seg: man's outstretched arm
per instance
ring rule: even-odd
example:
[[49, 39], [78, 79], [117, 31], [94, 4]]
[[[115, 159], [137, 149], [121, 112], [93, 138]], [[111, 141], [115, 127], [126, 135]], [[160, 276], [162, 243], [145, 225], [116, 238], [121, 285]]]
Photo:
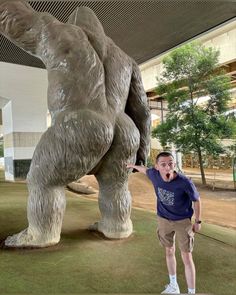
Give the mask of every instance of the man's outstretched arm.
[[142, 174], [146, 174], [147, 168], [148, 167], [138, 165], [134, 165], [129, 163], [125, 166], [128, 168], [132, 168], [135, 169], [139, 172], [144, 173]]

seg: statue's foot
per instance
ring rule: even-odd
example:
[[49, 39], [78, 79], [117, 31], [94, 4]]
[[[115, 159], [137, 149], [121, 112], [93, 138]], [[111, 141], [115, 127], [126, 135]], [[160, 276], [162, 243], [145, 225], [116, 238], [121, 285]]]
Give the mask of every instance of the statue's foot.
[[113, 222], [115, 221], [109, 222], [101, 221], [93, 223], [95, 224], [90, 225], [88, 229], [91, 231], [97, 231], [101, 233], [106, 237], [110, 239], [121, 239], [129, 237], [132, 233], [133, 232], [133, 228], [131, 220], [126, 221], [128, 222], [122, 224], [118, 223]]
[[17, 234], [7, 237], [4, 243], [5, 245], [5, 247], [12, 248], [39, 248], [51, 246], [56, 244], [59, 242], [60, 238], [59, 239], [55, 239], [55, 238], [50, 240], [50, 242], [48, 238], [47, 240], [43, 237], [40, 238], [40, 236], [36, 237], [37, 236], [33, 234], [27, 229], [24, 230]]

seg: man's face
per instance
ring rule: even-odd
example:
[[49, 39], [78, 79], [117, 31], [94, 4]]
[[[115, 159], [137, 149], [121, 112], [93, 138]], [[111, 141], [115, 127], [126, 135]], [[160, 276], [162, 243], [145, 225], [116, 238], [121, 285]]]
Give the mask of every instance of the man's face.
[[167, 182], [171, 181], [174, 177], [174, 174], [175, 162], [172, 156], [162, 157], [162, 156], [157, 160], [159, 161], [155, 164], [155, 168], [158, 170], [159, 170], [161, 176], [163, 180]]

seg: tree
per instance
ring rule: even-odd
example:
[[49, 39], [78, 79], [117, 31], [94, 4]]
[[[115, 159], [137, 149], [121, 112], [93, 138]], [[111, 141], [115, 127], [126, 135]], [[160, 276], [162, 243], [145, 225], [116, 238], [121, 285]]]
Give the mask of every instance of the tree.
[[231, 138], [231, 143], [227, 148], [231, 157], [236, 159], [236, 111], [232, 112], [230, 112], [226, 115], [229, 117], [230, 117], [232, 123], [233, 122], [232, 126], [233, 132], [232, 132], [233, 134]]
[[183, 153], [196, 152], [198, 156], [202, 180], [202, 184], [206, 184], [204, 169], [203, 154], [216, 156], [225, 151], [220, 140], [223, 138], [229, 138], [232, 136], [235, 122], [230, 117], [225, 115], [230, 97], [230, 79], [219, 68], [218, 63], [219, 51], [212, 48], [207, 48], [195, 42], [183, 46], [175, 50], [163, 59], [164, 70], [161, 79], [158, 80], [157, 93], [168, 100], [168, 113], [166, 117], [166, 121], [154, 128], [152, 135], [158, 138], [163, 146], [174, 144], [177, 149]]
[[4, 152], [3, 141], [0, 136], [0, 158], [4, 156]]

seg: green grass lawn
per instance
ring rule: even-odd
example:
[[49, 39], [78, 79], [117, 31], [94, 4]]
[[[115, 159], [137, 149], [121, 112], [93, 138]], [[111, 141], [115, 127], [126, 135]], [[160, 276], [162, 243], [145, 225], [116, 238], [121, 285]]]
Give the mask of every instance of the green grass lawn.
[[[99, 219], [99, 213], [96, 201], [89, 200], [67, 191], [67, 208], [63, 224], [61, 240], [59, 244], [49, 248], [29, 250], [12, 250], [0, 249], [0, 294], [57, 294], [96, 293], [160, 293], [167, 282], [167, 272], [165, 264], [164, 251], [160, 246], [156, 237], [156, 214], [139, 210], [132, 210], [132, 218], [134, 225], [134, 234], [128, 239], [115, 241], [108, 240], [95, 233], [91, 233], [87, 229], [89, 225]], [[226, 295], [235, 294], [236, 286], [236, 231], [212, 225], [203, 224], [202, 233], [196, 235], [195, 243], [194, 256], [197, 272], [197, 292]], [[27, 226], [26, 212], [27, 192], [26, 184], [20, 183], [13, 183], [0, 181], [0, 239], [4, 239], [7, 235], [15, 233]], [[179, 253], [177, 251], [178, 273], [178, 280], [182, 293], [186, 293], [186, 286], [183, 267]]]

